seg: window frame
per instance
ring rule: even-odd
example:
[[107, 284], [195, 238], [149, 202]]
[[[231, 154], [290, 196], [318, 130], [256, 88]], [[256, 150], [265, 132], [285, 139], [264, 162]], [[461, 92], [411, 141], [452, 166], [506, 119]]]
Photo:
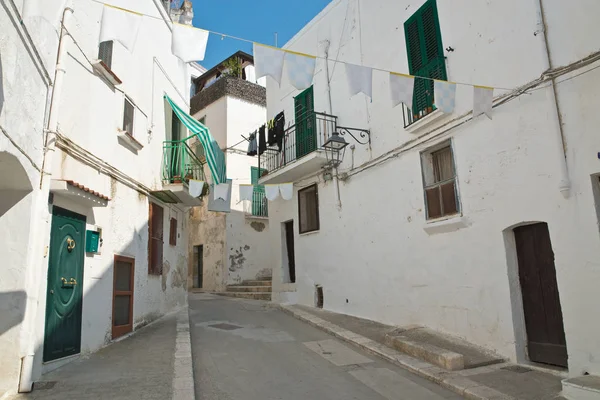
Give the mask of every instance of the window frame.
[[[110, 70], [112, 70], [112, 59], [114, 47], [114, 41], [112, 40], [108, 40], [110, 41], [105, 41], [100, 43], [98, 49], [98, 60], [102, 61], [103, 64]], [[108, 56], [107, 58], [103, 58], [102, 55], [103, 52], [106, 52]], [[103, 48], [108, 46], [108, 49]]]
[[[163, 271], [162, 268], [164, 257], [164, 208], [156, 203], [149, 202], [149, 213], [148, 228], [149, 232], [148, 241], [148, 275], [162, 275]], [[160, 251], [158, 251], [160, 258], [159, 262], [155, 262], [153, 255], [153, 246], [158, 242], [160, 242]], [[155, 215], [160, 208], [161, 218], [156, 220], [160, 222], [160, 227], [154, 227], [154, 213]]]
[[[113, 280], [112, 303], [112, 310], [111, 329], [112, 339], [115, 339], [133, 331], [133, 310], [134, 302], [135, 280], [135, 260], [134, 258], [118, 255], [114, 255], [113, 264]], [[130, 301], [129, 304], [129, 323], [124, 325], [115, 325], [115, 298], [119, 296], [129, 296]], [[131, 265], [130, 274], [130, 290], [124, 291], [117, 290], [116, 286], [117, 280], [116, 267], [118, 262], [123, 262]]]
[[[131, 100], [126, 96], [124, 96], [123, 115], [123, 122], [122, 131], [128, 134], [129, 136], [134, 137], [135, 117], [135, 107], [136, 109], [134, 102]], [[127, 117], [127, 109], [128, 105], [130, 106], [131, 110], [131, 132], [130, 132], [126, 129], [127, 123], [126, 119]]]
[[[442, 219], [446, 219], [462, 215], [462, 209], [460, 199], [458, 184], [458, 178], [454, 153], [454, 147], [452, 141], [448, 140], [431, 147], [420, 153], [421, 165], [421, 169], [426, 220], [431, 221]], [[434, 155], [446, 149], [449, 149], [453, 176], [450, 178], [436, 182], [434, 177]], [[456, 211], [448, 213], [444, 211], [444, 199], [442, 187], [453, 182], [454, 190], [454, 199], [456, 207]], [[427, 191], [438, 188], [439, 198], [439, 202], [440, 216], [430, 216], [429, 208], [429, 201]], [[433, 181], [428, 181], [428, 176], [432, 176]]]
[[[298, 224], [299, 234], [304, 234], [319, 231], [320, 229], [320, 222], [319, 203], [318, 188], [318, 184], [314, 184], [309, 186], [298, 191]], [[316, 228], [312, 229], [308, 228], [303, 230], [302, 216], [302, 202], [303, 196], [307, 192], [311, 191], [314, 190], [315, 202]]]

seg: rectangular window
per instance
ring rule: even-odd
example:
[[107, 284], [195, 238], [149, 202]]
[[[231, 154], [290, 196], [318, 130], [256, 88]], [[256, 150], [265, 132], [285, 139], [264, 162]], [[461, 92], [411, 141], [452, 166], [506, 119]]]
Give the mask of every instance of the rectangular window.
[[99, 46], [98, 59], [102, 61], [109, 69], [112, 69], [112, 61], [113, 45], [113, 41], [104, 41], [106, 42], [101, 42]]
[[[445, 61], [437, 8], [436, 0], [429, 0], [404, 23], [405, 36], [409, 67], [410, 74], [423, 77], [427, 77], [442, 80], [447, 80]], [[412, 113], [413, 120], [417, 120], [433, 111], [434, 97], [433, 80], [415, 78]]]
[[318, 188], [316, 184], [298, 191], [299, 210], [299, 233], [301, 234], [319, 230], [319, 216], [318, 193]]
[[162, 274], [163, 256], [163, 208], [154, 203], [150, 203], [149, 208], [149, 251], [148, 274], [158, 275]]
[[421, 154], [424, 185], [424, 190], [427, 215], [427, 219], [434, 219], [459, 213], [460, 209], [459, 205], [456, 181], [456, 174], [454, 165], [452, 148], [449, 142], [434, 149]]
[[177, 221], [175, 218], [171, 218], [170, 221], [170, 228], [169, 243], [172, 247], [177, 245]]
[[125, 97], [124, 102], [124, 110], [123, 125], [122, 130], [126, 132], [133, 137], [133, 133], [134, 115], [135, 109], [133, 103]]

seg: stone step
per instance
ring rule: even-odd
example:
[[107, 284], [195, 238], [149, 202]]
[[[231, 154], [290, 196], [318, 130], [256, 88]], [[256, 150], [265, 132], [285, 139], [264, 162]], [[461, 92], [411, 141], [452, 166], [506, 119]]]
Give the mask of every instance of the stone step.
[[445, 335], [429, 329], [420, 327], [408, 327], [398, 329], [386, 335], [385, 340], [386, 345], [412, 356], [423, 360], [448, 370], [459, 370], [479, 367], [499, 363], [505, 360], [465, 341]]
[[563, 396], [569, 400], [600, 400], [600, 377], [591, 375], [584, 376], [573, 378], [562, 380]]
[[246, 280], [248, 281], [244, 281], [240, 284], [237, 286], [272, 286], [272, 281], [270, 280]]
[[227, 292], [271, 292], [273, 287], [269, 286], [253, 286], [233, 285], [229, 285], [226, 289]]
[[271, 301], [271, 292], [266, 293], [262, 292], [220, 292], [215, 294], [221, 296], [237, 298], [241, 298], [258, 300], [262, 300]]

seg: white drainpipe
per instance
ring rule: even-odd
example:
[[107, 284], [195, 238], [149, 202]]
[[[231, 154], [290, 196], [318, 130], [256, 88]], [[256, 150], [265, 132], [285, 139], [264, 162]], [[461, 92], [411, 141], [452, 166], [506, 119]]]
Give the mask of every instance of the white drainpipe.
[[21, 329], [21, 335], [25, 342], [24, 356], [22, 360], [18, 392], [31, 392], [33, 385], [34, 358], [37, 346], [41, 344], [36, 342], [36, 320], [39, 303], [38, 298], [41, 289], [40, 283], [46, 276], [46, 268], [38, 268], [47, 259], [41, 256], [45, 247], [44, 239], [47, 226], [44, 216], [46, 214], [45, 207], [48, 198], [43, 194], [49, 192], [51, 176], [44, 172], [51, 169], [54, 152], [56, 134], [58, 127], [58, 118], [60, 101], [64, 77], [66, 73], [65, 66], [65, 59], [67, 50], [64, 39], [69, 35], [62, 26], [68, 26], [68, 22], [73, 12], [72, 8], [66, 8], [63, 12], [54, 83], [47, 127], [46, 131], [45, 150], [40, 183], [40, 193], [34, 206], [32, 229], [33, 244], [34, 253], [28, 268], [26, 280], [27, 284], [27, 301], [24, 322]]
[[[552, 77], [551, 82], [550, 99], [553, 103], [555, 112], [551, 113], [553, 122], [556, 127], [557, 134], [555, 136], [557, 143], [560, 166], [560, 173], [559, 190], [566, 199], [570, 196], [571, 182], [569, 176], [566, 157], [566, 147], [564, 137], [560, 107], [557, 97], [557, 93], [555, 79]], [[538, 30], [535, 34], [541, 36], [541, 41], [544, 53], [545, 70], [549, 70], [553, 68], [547, 33], [547, 28], [543, 5], [543, 0], [534, 0], [534, 4], [536, 8]]]

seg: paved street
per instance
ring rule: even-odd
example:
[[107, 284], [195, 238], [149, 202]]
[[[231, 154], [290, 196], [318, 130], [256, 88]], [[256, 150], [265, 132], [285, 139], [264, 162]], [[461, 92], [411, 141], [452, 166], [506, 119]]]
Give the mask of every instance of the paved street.
[[287, 400], [324, 399], [337, 400], [360, 399], [371, 400], [400, 399], [460, 399], [461, 397], [417, 376], [339, 341], [325, 333], [290, 316], [264, 302], [232, 299], [205, 294], [190, 294], [189, 301], [190, 326], [195, 379], [196, 400], [270, 400], [283, 399]]

